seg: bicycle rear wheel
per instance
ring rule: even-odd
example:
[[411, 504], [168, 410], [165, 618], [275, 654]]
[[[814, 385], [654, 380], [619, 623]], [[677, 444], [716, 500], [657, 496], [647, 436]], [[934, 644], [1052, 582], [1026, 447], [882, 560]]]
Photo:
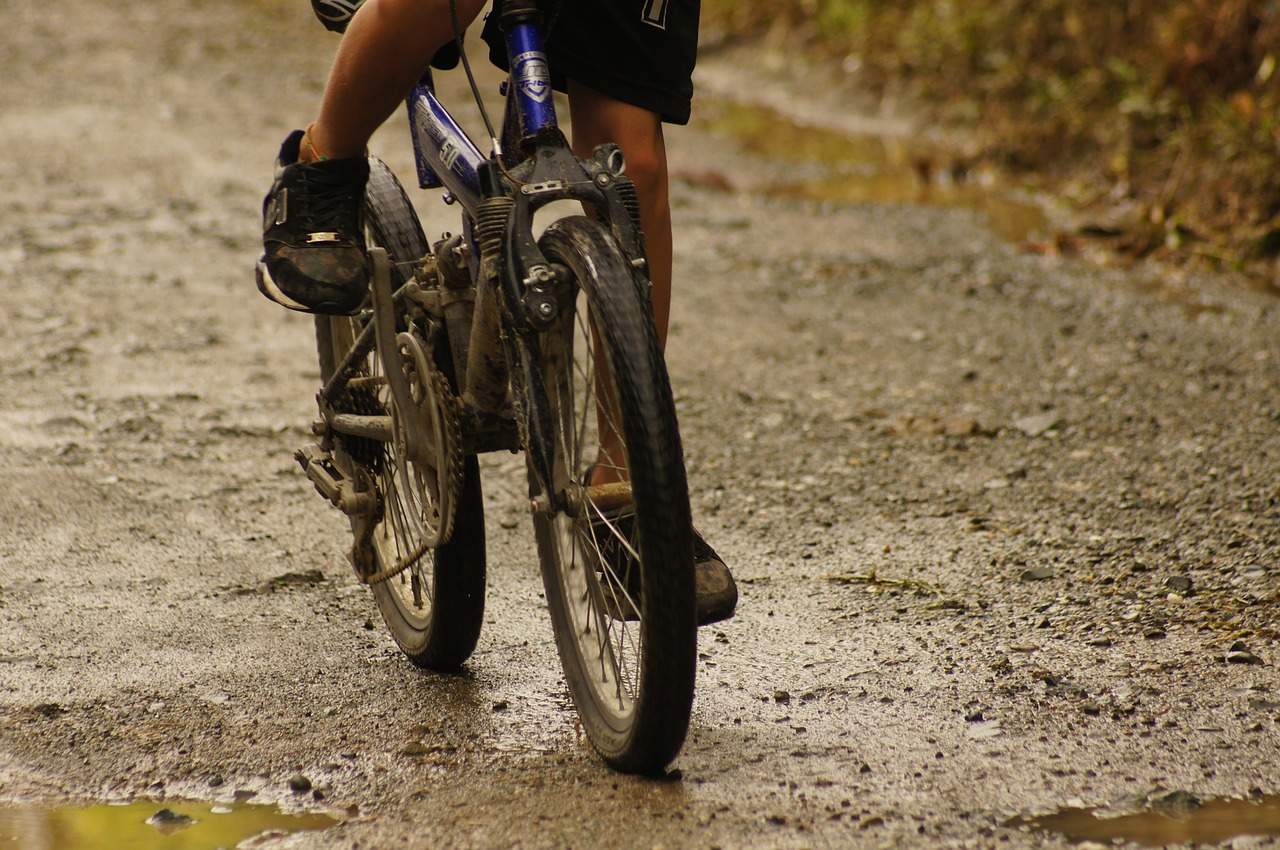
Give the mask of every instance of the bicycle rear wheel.
[[[568, 272], [561, 297], [562, 323], [541, 338], [545, 382], [554, 421], [553, 501], [561, 508], [535, 510], [535, 529], [550, 614], [568, 686], [589, 740], [609, 764], [624, 771], [650, 773], [662, 770], [678, 753], [687, 731], [693, 695], [696, 660], [696, 625], [690, 515], [684, 466], [672, 396], [647, 297], [611, 236], [597, 223], [581, 216], [557, 221], [544, 234], [539, 245], [549, 260]], [[614, 466], [605, 475], [622, 481], [591, 486], [591, 475], [601, 462]]]
[[[469, 657], [477, 642], [483, 614], [486, 564], [483, 507], [478, 464], [474, 455], [460, 459], [439, 457], [428, 463], [416, 462], [407, 455], [403, 428], [422, 419], [398, 409], [387, 386], [379, 353], [375, 349], [364, 358], [335, 405], [343, 413], [392, 416], [396, 433], [391, 442], [335, 434], [334, 462], [346, 477], [371, 483], [379, 498], [374, 518], [354, 517], [352, 523], [358, 550], [366, 539], [371, 562], [363, 568], [381, 614], [398, 646], [415, 665], [441, 670], [455, 669]], [[429, 251], [419, 223], [400, 182], [380, 160], [370, 156], [370, 175], [365, 201], [365, 227], [368, 246], [386, 248], [391, 259], [393, 290], [409, 280], [414, 263]], [[397, 329], [412, 338], [402, 355], [422, 394], [451, 395], [454, 383], [444, 327], [431, 329], [400, 317]], [[328, 382], [370, 319], [367, 315], [352, 317], [317, 316], [316, 332], [322, 380]], [[446, 415], [431, 418], [433, 428], [449, 428]], [[437, 433], [436, 446], [449, 442]], [[433, 372], [437, 363], [446, 371]]]

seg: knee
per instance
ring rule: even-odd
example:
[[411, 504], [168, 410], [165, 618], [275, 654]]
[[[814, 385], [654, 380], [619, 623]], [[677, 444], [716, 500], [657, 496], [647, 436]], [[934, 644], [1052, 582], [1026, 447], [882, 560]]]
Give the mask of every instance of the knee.
[[667, 177], [665, 157], [660, 144], [651, 138], [645, 139], [623, 139], [619, 143], [623, 150], [626, 163], [626, 172], [642, 195], [650, 195], [665, 189]]
[[625, 156], [628, 174], [636, 185], [642, 199], [663, 196], [666, 190], [667, 166], [663, 128], [658, 114], [625, 103], [570, 80], [569, 97], [573, 125], [574, 147], [580, 156], [588, 156], [596, 145], [602, 142], [615, 142], [620, 146]]
[[[449, 0], [366, 0], [360, 10], [369, 19], [369, 25], [385, 33], [395, 33], [417, 55], [430, 56], [442, 46], [453, 39], [453, 23]], [[484, 4], [484, 0], [457, 0], [457, 11], [460, 25], [465, 28], [475, 19]]]

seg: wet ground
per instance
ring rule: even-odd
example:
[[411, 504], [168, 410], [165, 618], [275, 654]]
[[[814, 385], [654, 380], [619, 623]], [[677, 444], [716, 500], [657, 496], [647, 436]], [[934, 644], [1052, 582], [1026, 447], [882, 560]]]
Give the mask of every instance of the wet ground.
[[[132, 817], [240, 802], [343, 819], [332, 828], [262, 840], [260, 847], [1062, 847], [1071, 839], [1274, 846], [1280, 684], [1275, 673], [1277, 578], [1277, 303], [1223, 281], [1062, 255], [1047, 220], [1013, 195], [1016, 240], [992, 231], [988, 201], [939, 199], [963, 172], [941, 160], [930, 136], [893, 111], [868, 111], [833, 78], [797, 78], [795, 65], [711, 52], [702, 69], [708, 120], [672, 134], [679, 289], [669, 350], [700, 528], [730, 562], [743, 590], [739, 616], [701, 634], [698, 696], [689, 741], [665, 781], [619, 776], [599, 765], [575, 727], [542, 608], [519, 457], [484, 458], [491, 574], [484, 636], [463, 676], [424, 675], [400, 659], [343, 559], [344, 525], [300, 476], [291, 453], [306, 437], [317, 376], [308, 323], [261, 300], [251, 285], [259, 206], [278, 141], [312, 111], [334, 42], [301, 3], [112, 5], [59, 0], [14, 11], [0, 78], [0, 271], [7, 306], [0, 316], [0, 512], [0, 825], [46, 823], [45, 809], [136, 803]], [[795, 127], [818, 116], [834, 131], [874, 130], [886, 158], [793, 154]], [[403, 174], [409, 161], [397, 126], [374, 145]], [[859, 175], [880, 181], [898, 163], [897, 194], [857, 189]], [[454, 227], [423, 195], [428, 232]], [[1159, 833], [1153, 825], [1157, 816], [1205, 830]], [[1007, 204], [999, 182], [980, 197]]]

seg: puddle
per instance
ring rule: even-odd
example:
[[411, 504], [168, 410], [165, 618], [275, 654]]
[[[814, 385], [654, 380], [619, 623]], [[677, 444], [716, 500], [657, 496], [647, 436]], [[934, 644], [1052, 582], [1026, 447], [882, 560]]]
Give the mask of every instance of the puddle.
[[30, 807], [0, 807], [0, 850], [158, 850], [213, 850], [236, 847], [247, 840], [265, 833], [277, 835], [328, 828], [340, 822], [338, 818], [315, 813], [286, 814], [274, 806], [149, 801], [125, 804], [50, 809]]
[[1010, 187], [1001, 186], [985, 176], [980, 180], [953, 165], [945, 152], [929, 149], [911, 139], [876, 135], [856, 135], [797, 124], [769, 107], [718, 100], [699, 106], [714, 132], [733, 137], [750, 153], [780, 160], [823, 165], [827, 173], [770, 185], [764, 190], [771, 195], [818, 201], [848, 203], [915, 203], [974, 209], [984, 213], [992, 230], [1004, 238], [1019, 241], [1050, 234], [1049, 220], [1036, 205], [1014, 199]]
[[1217, 799], [1180, 805], [1167, 805], [1157, 810], [1112, 816], [1095, 814], [1095, 809], [1071, 809], [1036, 818], [1015, 820], [1010, 826], [1028, 826], [1037, 830], [1058, 833], [1073, 841], [1111, 842], [1121, 840], [1152, 848], [1192, 841], [1196, 844], [1218, 844], [1240, 836], [1280, 836], [1280, 796], [1253, 799]]

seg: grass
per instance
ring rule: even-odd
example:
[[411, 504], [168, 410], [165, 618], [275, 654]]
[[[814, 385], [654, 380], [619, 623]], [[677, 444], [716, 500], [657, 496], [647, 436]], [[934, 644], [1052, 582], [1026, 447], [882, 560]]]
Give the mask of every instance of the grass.
[[1120, 249], [1138, 257], [1153, 255], [1244, 271], [1274, 287], [1280, 251], [1280, 181], [1272, 180], [1280, 160], [1280, 7], [1268, 0], [1041, 0], [1034, 5], [1012, 0], [706, 0], [703, 18], [711, 25], [740, 36], [782, 38], [816, 56], [858, 67], [857, 84], [872, 94], [906, 93], [940, 121], [971, 128], [983, 143], [983, 155], [1009, 169], [1033, 172], [1076, 189], [1076, 202], [1109, 209], [1116, 224], [1112, 238]]

